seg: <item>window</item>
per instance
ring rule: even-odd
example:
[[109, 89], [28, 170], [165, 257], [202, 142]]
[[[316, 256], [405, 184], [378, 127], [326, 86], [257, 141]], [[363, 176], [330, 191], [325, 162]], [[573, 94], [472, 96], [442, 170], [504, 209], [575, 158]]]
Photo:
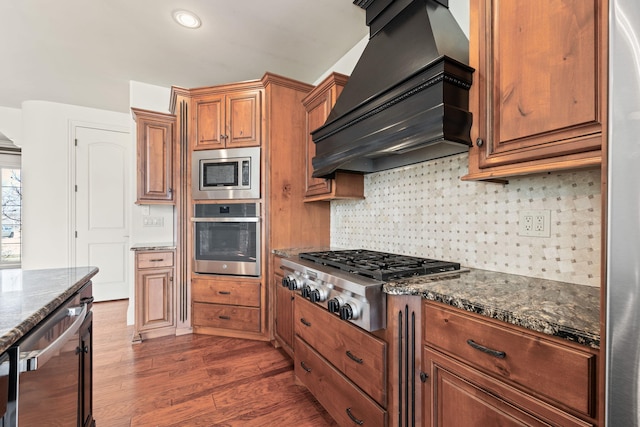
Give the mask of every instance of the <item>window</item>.
[[0, 240], [0, 268], [19, 268], [21, 263], [21, 232], [22, 228], [21, 223], [21, 207], [22, 197], [20, 155], [4, 154], [0, 154], [0, 183], [1, 193], [0, 226], [1, 231]]

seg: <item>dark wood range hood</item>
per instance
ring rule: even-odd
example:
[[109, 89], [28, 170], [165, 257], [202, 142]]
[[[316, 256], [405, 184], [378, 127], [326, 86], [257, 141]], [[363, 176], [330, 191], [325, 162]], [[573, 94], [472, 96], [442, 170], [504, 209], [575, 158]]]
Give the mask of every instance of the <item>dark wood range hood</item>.
[[370, 29], [370, 39], [348, 82], [324, 125], [311, 134], [316, 147], [316, 155], [313, 159], [314, 177], [332, 177], [336, 171], [371, 173], [468, 151], [471, 142], [469, 134], [472, 120], [468, 107], [468, 92], [472, 82], [473, 69], [468, 66], [468, 40], [449, 11], [448, 0], [355, 0], [354, 3], [366, 10], [366, 22]]

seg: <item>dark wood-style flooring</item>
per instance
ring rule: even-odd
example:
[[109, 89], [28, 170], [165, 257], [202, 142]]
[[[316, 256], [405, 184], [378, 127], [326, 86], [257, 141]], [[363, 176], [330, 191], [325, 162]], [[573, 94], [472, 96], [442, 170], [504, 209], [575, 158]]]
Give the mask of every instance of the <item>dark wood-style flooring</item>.
[[140, 344], [131, 344], [133, 327], [125, 325], [128, 300], [94, 303], [94, 417], [98, 427], [151, 426], [335, 426], [336, 424], [305, 388], [294, 385], [293, 362], [285, 354], [268, 343], [237, 339], [197, 335], [174, 336], [148, 340]]

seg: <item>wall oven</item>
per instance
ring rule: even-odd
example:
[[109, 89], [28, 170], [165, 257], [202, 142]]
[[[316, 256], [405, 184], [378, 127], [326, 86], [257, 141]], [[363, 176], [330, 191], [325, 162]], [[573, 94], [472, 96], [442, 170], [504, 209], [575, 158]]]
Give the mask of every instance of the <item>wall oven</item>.
[[193, 221], [193, 269], [194, 273], [251, 276], [260, 276], [260, 249], [261, 243], [260, 234], [260, 203], [240, 203], [238, 204], [195, 204]]

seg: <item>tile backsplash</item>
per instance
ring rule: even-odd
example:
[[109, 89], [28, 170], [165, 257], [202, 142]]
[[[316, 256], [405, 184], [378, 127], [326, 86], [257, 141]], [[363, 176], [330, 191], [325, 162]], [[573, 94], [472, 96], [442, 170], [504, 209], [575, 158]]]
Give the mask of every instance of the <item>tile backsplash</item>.
[[[600, 286], [601, 194], [599, 170], [583, 170], [508, 179], [508, 184], [460, 181], [460, 177], [467, 172], [468, 154], [463, 154], [365, 176], [365, 200], [354, 201], [350, 200], [331, 202], [331, 246], [341, 248], [360, 248], [455, 261], [469, 267], [594, 286]], [[551, 212], [551, 237], [523, 237], [518, 235], [519, 211], [545, 208]]]

